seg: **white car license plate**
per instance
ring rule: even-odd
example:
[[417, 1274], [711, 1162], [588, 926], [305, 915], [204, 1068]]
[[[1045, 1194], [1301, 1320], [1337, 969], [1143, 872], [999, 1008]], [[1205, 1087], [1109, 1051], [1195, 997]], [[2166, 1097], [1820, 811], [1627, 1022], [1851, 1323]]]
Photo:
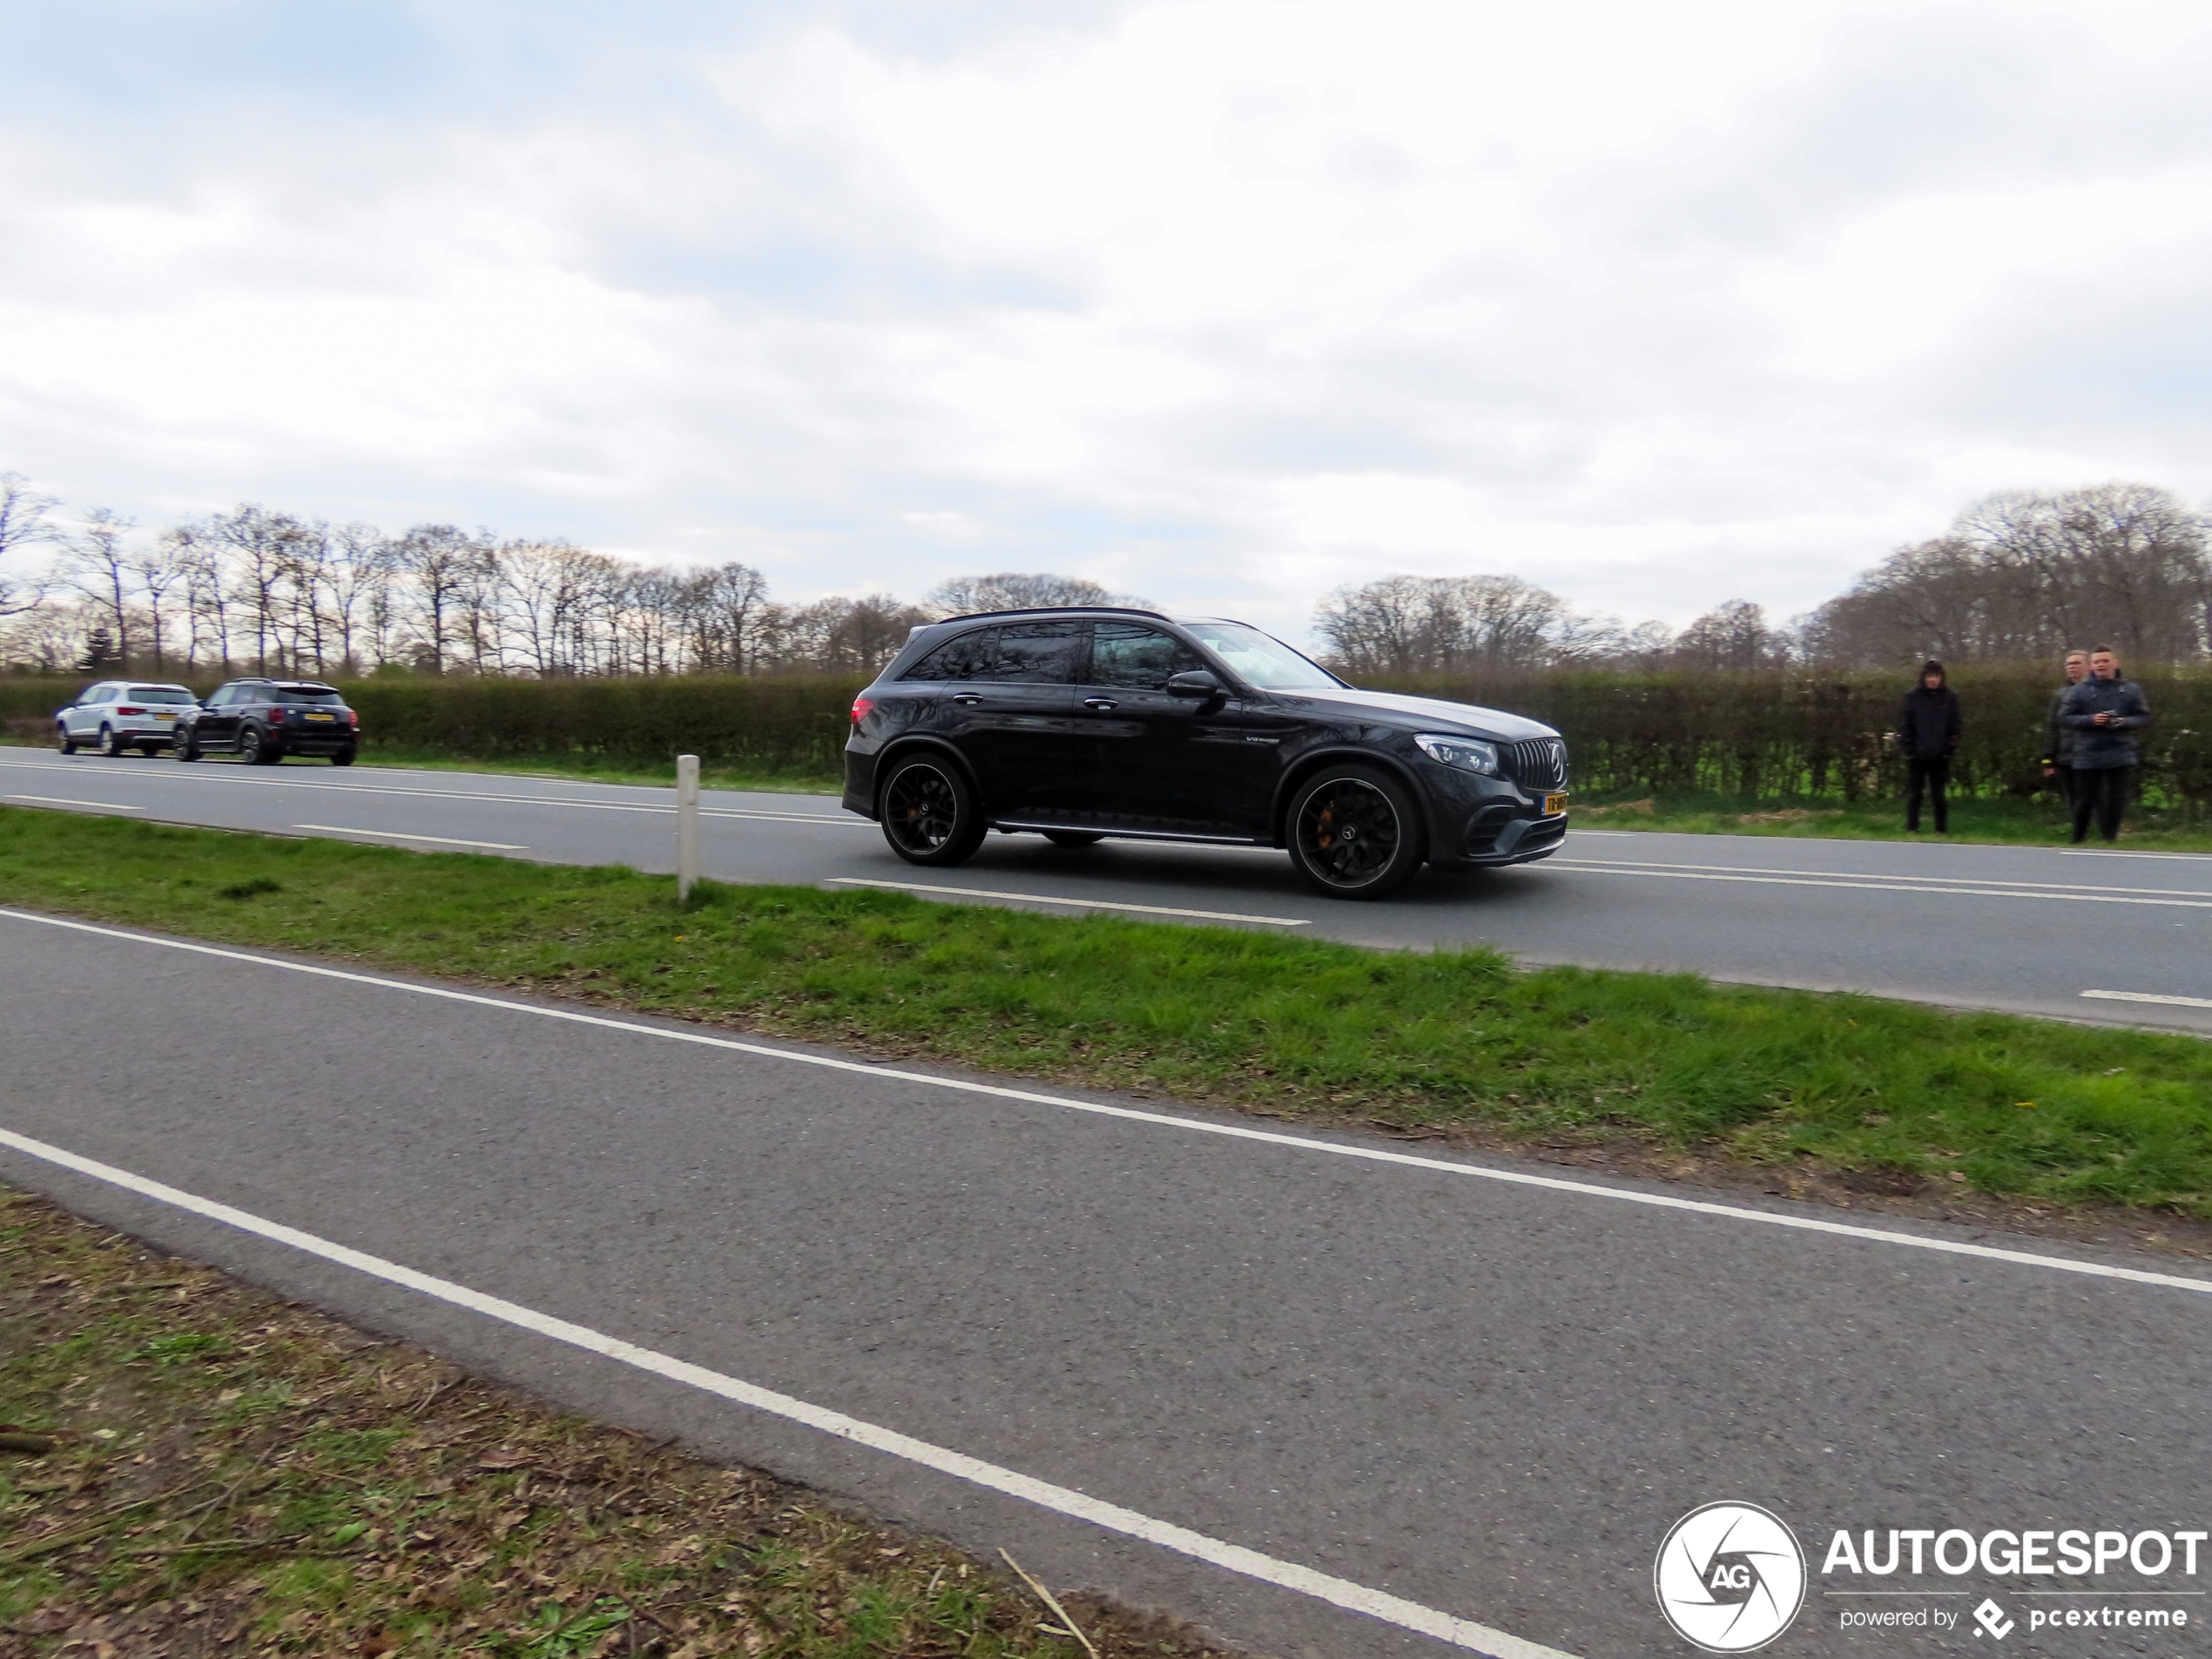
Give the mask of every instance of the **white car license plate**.
[[173, 722], [177, 717], [174, 712], [156, 711], [153, 718], [158, 722]]
[[1547, 794], [1544, 799], [1543, 815], [1549, 816], [1563, 814], [1568, 811], [1568, 792], [1554, 792]]

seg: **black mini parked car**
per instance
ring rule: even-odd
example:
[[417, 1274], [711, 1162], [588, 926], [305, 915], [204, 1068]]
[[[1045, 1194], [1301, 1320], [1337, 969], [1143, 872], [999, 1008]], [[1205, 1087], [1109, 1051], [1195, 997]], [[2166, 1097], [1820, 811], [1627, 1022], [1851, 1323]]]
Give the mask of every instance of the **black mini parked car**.
[[1088, 846], [1109, 836], [1285, 847], [1311, 884], [1333, 896], [1370, 899], [1398, 888], [1426, 862], [1494, 867], [1544, 858], [1561, 846], [1567, 825], [1567, 752], [1553, 729], [1510, 713], [1434, 699], [1357, 690], [1284, 644], [1240, 622], [1176, 619], [1145, 610], [1089, 608], [975, 614], [921, 627], [853, 705], [843, 806], [880, 822], [892, 850], [913, 864], [954, 865], [971, 856], [990, 829], [1039, 832], [1063, 846]]
[[318, 682], [249, 678], [226, 682], [197, 707], [185, 711], [176, 727], [173, 752], [179, 761], [197, 761], [206, 753], [233, 752], [251, 764], [274, 764], [288, 755], [326, 756], [336, 765], [350, 765], [356, 757], [360, 719], [335, 688]]

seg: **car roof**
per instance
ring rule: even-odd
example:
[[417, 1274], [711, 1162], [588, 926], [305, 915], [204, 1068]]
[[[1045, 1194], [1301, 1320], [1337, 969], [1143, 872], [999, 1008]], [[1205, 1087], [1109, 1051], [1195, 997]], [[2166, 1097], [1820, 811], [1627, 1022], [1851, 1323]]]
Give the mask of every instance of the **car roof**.
[[961, 614], [939, 619], [929, 626], [974, 620], [1040, 617], [1081, 617], [1095, 615], [1136, 616], [1165, 621], [1173, 620], [1162, 612], [1146, 608], [1105, 605], [1080, 605], [1076, 606], [1037, 606]]

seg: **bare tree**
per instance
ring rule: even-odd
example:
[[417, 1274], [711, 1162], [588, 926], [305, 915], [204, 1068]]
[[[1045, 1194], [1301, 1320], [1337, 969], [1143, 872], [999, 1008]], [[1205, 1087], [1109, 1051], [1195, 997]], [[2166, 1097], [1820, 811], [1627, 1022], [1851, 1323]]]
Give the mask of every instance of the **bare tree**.
[[469, 578], [476, 551], [475, 541], [455, 527], [446, 525], [421, 525], [410, 529], [393, 547], [397, 566], [413, 585], [421, 644], [420, 661], [433, 674], [442, 674], [447, 667], [455, 613]]
[[[371, 664], [382, 663], [390, 636], [391, 589], [394, 563], [391, 543], [372, 525], [351, 522], [331, 531], [324, 578], [329, 598], [330, 624], [336, 638], [341, 672], [357, 673]], [[366, 662], [361, 647], [365, 637], [369, 647]]]
[[1596, 651], [1612, 624], [1576, 617], [1559, 597], [1514, 576], [1433, 577], [1399, 576], [1338, 590], [1318, 606], [1315, 624], [1332, 659], [1354, 676], [1456, 670], [1531, 668], [1566, 658], [1587, 658]]
[[1708, 671], [1746, 671], [1780, 664], [1788, 658], [1786, 637], [1768, 624], [1762, 606], [1738, 599], [1723, 604], [1694, 621], [1674, 642], [1671, 653], [1680, 664]]
[[17, 472], [0, 473], [0, 617], [33, 611], [44, 600], [47, 587], [44, 579], [13, 576], [4, 567], [9, 556], [24, 548], [62, 541], [62, 531], [46, 517], [59, 503], [57, 499], [32, 491], [26, 477]]
[[67, 583], [102, 611], [116, 661], [127, 665], [132, 659], [128, 598], [132, 577], [131, 551], [125, 539], [134, 523], [105, 508], [93, 508], [86, 513], [80, 531], [67, 541], [64, 568]]
[[1076, 605], [1143, 605], [1143, 602], [1115, 594], [1092, 580], [1045, 573], [1001, 573], [953, 578], [939, 584], [925, 597], [924, 605], [941, 617], [981, 611]]

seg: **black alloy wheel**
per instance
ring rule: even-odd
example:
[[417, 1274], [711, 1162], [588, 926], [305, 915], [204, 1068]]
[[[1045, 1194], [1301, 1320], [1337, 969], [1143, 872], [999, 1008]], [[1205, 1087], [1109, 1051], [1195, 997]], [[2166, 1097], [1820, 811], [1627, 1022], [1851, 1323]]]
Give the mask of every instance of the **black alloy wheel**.
[[1287, 838], [1293, 861], [1312, 886], [1332, 897], [1375, 899], [1397, 890], [1417, 872], [1425, 856], [1420, 821], [1415, 804], [1402, 786], [1380, 771], [1360, 765], [1326, 769], [1300, 788], [1291, 809]]
[[60, 752], [65, 755], [73, 755], [77, 751], [78, 745], [65, 724], [57, 723], [58, 745]]
[[933, 757], [915, 757], [896, 764], [881, 793], [881, 822], [887, 842], [900, 859], [917, 865], [949, 866], [964, 862], [980, 846], [987, 830], [973, 789], [953, 765]]
[[238, 739], [238, 752], [243, 763], [250, 765], [267, 765], [272, 759], [261, 733], [257, 728], [247, 726], [241, 732]]
[[354, 748], [349, 747], [334, 752], [331, 757], [331, 763], [335, 766], [349, 766], [354, 763], [356, 752]]
[[1045, 838], [1055, 846], [1070, 848], [1088, 847], [1098, 844], [1105, 838], [1102, 833], [1070, 830], [1053, 830], [1045, 832]]
[[125, 746], [118, 739], [111, 726], [105, 724], [98, 730], [98, 750], [101, 755], [111, 758], [119, 758], [125, 753]]
[[179, 762], [197, 762], [201, 757], [201, 752], [193, 739], [191, 732], [187, 730], [179, 732], [174, 738], [172, 750], [173, 758]]

